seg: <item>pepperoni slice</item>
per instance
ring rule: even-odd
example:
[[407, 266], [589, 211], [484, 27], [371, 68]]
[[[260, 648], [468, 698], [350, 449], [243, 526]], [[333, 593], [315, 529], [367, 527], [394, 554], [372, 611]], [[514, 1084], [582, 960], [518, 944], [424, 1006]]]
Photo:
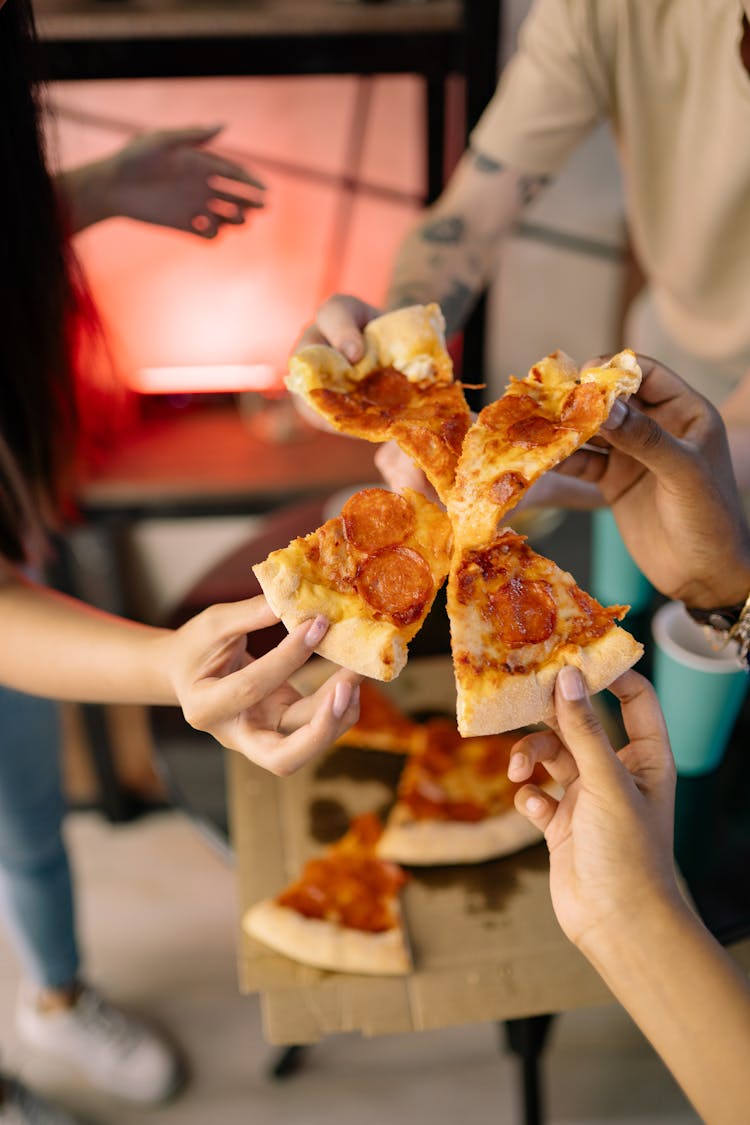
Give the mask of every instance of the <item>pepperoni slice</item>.
[[414, 511], [404, 496], [382, 489], [371, 488], [359, 491], [346, 502], [341, 511], [347, 542], [372, 555], [382, 548], [402, 543], [413, 531], [417, 522]]
[[361, 567], [357, 579], [357, 589], [361, 595], [377, 613], [399, 625], [408, 625], [419, 619], [434, 590], [432, 575], [427, 561], [415, 550], [401, 546], [385, 548], [370, 556]]
[[400, 408], [408, 404], [414, 396], [414, 388], [406, 376], [392, 368], [386, 368], [374, 372], [360, 381], [355, 391], [351, 392], [352, 397], [360, 399], [363, 403], [390, 411]]
[[551, 586], [547, 581], [529, 580], [515, 576], [490, 596], [493, 623], [503, 643], [510, 648], [540, 643], [548, 639], [554, 630], [557, 615]]
[[561, 419], [566, 425], [582, 430], [604, 419], [605, 391], [594, 383], [585, 383], [577, 386], [567, 395], [561, 411]]
[[514, 423], [508, 428], [507, 435], [509, 441], [529, 447], [547, 445], [554, 441], [559, 432], [560, 426], [552, 421], [543, 417], [532, 417], [524, 418]]
[[504, 508], [516, 502], [520, 495], [528, 486], [529, 482], [523, 475], [514, 471], [506, 471], [496, 478], [492, 483], [489, 490], [491, 498], [494, 502]]
[[534, 398], [526, 394], [510, 394], [502, 397], [482, 410], [482, 422], [492, 429], [501, 429], [508, 426], [517, 421], [533, 415], [538, 411], [538, 404]]

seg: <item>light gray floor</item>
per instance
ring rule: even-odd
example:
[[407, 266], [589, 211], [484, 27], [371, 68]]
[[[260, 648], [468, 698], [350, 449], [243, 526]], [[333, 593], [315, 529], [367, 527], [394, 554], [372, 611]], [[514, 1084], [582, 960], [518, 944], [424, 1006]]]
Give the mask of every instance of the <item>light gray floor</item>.
[[[276, 1051], [263, 1042], [258, 998], [238, 996], [234, 961], [234, 873], [180, 813], [165, 813], [120, 828], [107, 825], [97, 814], [77, 813], [70, 817], [69, 838], [77, 876], [82, 926], [89, 975], [119, 1001], [148, 1012], [176, 1035], [190, 1056], [194, 1078], [180, 1100], [159, 1111], [141, 1111], [100, 1097], [58, 1065], [33, 1057], [17, 1043], [12, 1028], [12, 1011], [18, 975], [10, 950], [0, 943], [0, 1043], [5, 1064], [16, 1067], [28, 1081], [105, 1125], [178, 1125], [352, 1125], [381, 1125], [383, 1121], [425, 1125], [470, 1121], [475, 1125], [520, 1125], [516, 1064], [498, 1050], [495, 1025], [481, 1025], [402, 1037], [367, 1040], [355, 1035], [334, 1037], [312, 1048], [305, 1070], [283, 1084], [270, 1082], [266, 1070]], [[545, 1071], [550, 1123], [583, 1125], [686, 1125], [697, 1121], [664, 1068], [620, 1009], [613, 1006], [560, 1016], [547, 1052]]]

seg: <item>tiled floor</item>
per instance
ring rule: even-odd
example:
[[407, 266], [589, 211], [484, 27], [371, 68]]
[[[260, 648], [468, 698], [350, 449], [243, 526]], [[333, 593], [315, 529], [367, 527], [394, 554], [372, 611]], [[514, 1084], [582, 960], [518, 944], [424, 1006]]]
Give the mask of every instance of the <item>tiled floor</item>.
[[[238, 996], [235, 978], [233, 938], [235, 919], [233, 872], [180, 813], [157, 814], [125, 827], [111, 827], [93, 813], [76, 813], [70, 819], [70, 844], [78, 878], [81, 924], [91, 978], [124, 1003], [146, 1010], [178, 1036], [192, 1062], [192, 1081], [180, 1100], [159, 1111], [142, 1111], [103, 1099], [57, 1065], [32, 1057], [15, 1041], [11, 1015], [17, 975], [9, 950], [0, 945], [0, 1041], [5, 1065], [18, 1068], [26, 1079], [103, 1125], [207, 1125], [349, 1125], [379, 1125], [384, 1121], [431, 1125], [469, 1120], [479, 1125], [514, 1125], [521, 1122], [515, 1061], [499, 1050], [495, 1026], [487, 1025], [372, 1040], [339, 1035], [312, 1048], [303, 1071], [280, 1085], [267, 1077], [276, 1050], [263, 1043], [258, 999]], [[559, 1017], [544, 1063], [550, 1121], [558, 1125], [688, 1125], [697, 1121], [661, 1064], [619, 1008], [612, 1006]]]

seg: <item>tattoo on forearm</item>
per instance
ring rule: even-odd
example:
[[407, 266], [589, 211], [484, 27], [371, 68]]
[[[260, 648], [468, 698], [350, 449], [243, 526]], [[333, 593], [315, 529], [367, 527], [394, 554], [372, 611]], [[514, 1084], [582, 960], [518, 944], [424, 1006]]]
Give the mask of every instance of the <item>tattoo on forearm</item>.
[[537, 175], [522, 175], [519, 182], [519, 193], [521, 202], [524, 206], [532, 202], [537, 196], [552, 180], [551, 176], [543, 174]]
[[465, 229], [465, 223], [463, 219], [457, 216], [446, 218], [427, 224], [420, 232], [423, 241], [431, 243], [449, 244], [454, 245], [462, 240]]
[[472, 151], [473, 161], [475, 169], [480, 172], [491, 174], [495, 174], [504, 170], [506, 166], [501, 162], [496, 161], [479, 152]]
[[446, 328], [449, 335], [461, 328], [471, 311], [477, 295], [476, 291], [471, 289], [458, 279], [454, 279], [450, 289], [441, 297], [440, 304], [446, 323]]

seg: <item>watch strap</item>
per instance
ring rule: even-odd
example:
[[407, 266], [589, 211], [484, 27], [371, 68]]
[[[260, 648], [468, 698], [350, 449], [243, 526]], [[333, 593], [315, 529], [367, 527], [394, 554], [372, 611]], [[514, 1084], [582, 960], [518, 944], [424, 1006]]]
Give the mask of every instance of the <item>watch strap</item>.
[[710, 609], [699, 609], [686, 607], [691, 618], [701, 625], [711, 628], [723, 638], [725, 643], [734, 640], [738, 649], [738, 659], [741, 666], [747, 670], [750, 668], [750, 593], [745, 601], [732, 606], [727, 606]]

